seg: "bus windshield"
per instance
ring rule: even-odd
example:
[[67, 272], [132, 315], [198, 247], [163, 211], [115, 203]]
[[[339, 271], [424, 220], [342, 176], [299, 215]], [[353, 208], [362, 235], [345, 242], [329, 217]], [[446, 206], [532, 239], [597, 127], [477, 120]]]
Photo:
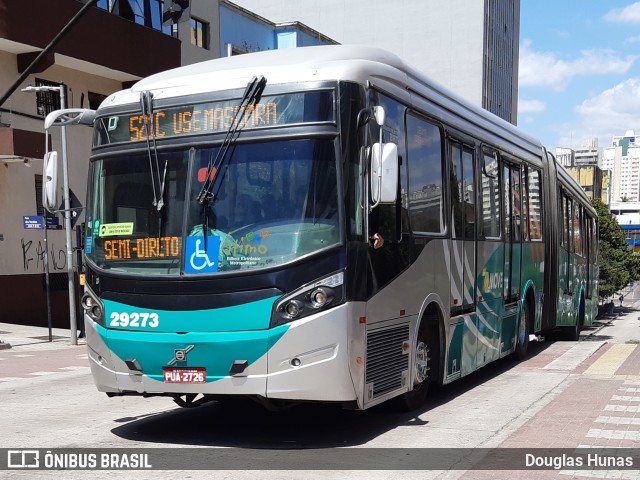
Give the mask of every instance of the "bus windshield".
[[[95, 160], [92, 164], [87, 217], [87, 258], [101, 268], [131, 274], [154, 275], [206, 274], [271, 267], [292, 261], [300, 257], [338, 244], [340, 240], [335, 144], [333, 140], [300, 139], [239, 144], [233, 145], [224, 162], [208, 170], [209, 163], [218, 156], [219, 146], [157, 152], [157, 160], [145, 152]], [[199, 203], [198, 196], [206, 182], [211, 184], [207, 200]], [[154, 204], [162, 197], [164, 204], [159, 210]]]

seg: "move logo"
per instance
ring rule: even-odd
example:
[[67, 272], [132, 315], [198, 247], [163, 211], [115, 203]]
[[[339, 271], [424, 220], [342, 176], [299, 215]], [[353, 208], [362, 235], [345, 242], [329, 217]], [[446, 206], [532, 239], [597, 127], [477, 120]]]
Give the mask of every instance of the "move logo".
[[502, 289], [503, 285], [503, 272], [487, 272], [485, 271], [483, 275], [484, 276], [483, 289], [486, 293], [487, 292], [494, 289]]

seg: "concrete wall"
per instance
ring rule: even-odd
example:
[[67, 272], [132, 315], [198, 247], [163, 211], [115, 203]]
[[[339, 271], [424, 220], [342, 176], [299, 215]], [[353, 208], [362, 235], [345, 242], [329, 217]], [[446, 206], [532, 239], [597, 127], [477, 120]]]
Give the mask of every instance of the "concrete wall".
[[220, 57], [219, 52], [221, 51], [220, 38], [221, 35], [219, 13], [219, 6], [217, 0], [191, 0], [190, 16], [209, 24], [209, 48], [205, 49], [191, 44], [191, 27], [189, 22], [180, 23], [178, 26], [178, 37], [182, 44], [181, 49], [182, 61], [182, 65], [187, 65]]
[[275, 42], [274, 27], [272, 24], [265, 23], [254, 17], [247, 16], [240, 13], [236, 10], [231, 9], [221, 5], [219, 10], [220, 14], [220, 57], [227, 56], [227, 44], [231, 44], [240, 49], [250, 52], [269, 50], [276, 48]]
[[292, 26], [290, 27], [278, 27], [276, 31], [276, 48], [280, 49], [289, 48], [326, 45], [325, 44], [330, 43], [323, 39]]

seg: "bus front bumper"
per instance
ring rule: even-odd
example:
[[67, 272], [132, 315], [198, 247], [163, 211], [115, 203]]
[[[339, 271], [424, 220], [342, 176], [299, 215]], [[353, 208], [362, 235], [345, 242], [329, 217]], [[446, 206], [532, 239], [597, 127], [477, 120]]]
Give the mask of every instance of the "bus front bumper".
[[[259, 396], [271, 399], [349, 402], [356, 401], [361, 405], [364, 370], [358, 359], [364, 357], [364, 326], [360, 325], [354, 304], [346, 304], [310, 317], [271, 329], [235, 332], [154, 333], [107, 329], [85, 316], [88, 350], [92, 374], [98, 390], [109, 393], [150, 395], [195, 393], [207, 395], [236, 395]], [[163, 371], [170, 368], [185, 369], [204, 369], [206, 376], [203, 383], [177, 383], [166, 380]]]

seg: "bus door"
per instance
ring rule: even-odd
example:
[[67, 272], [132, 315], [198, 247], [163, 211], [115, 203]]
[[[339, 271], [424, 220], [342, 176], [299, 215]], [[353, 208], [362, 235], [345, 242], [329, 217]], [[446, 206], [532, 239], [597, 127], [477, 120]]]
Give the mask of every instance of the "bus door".
[[560, 207], [562, 219], [561, 240], [560, 239], [561, 246], [559, 252], [559, 288], [557, 293], [558, 297], [558, 304], [557, 325], [571, 325], [572, 309], [572, 240], [571, 233], [573, 230], [573, 217], [572, 213], [573, 203], [564, 189], [561, 189], [560, 200]]
[[500, 189], [501, 175], [498, 158], [498, 153], [492, 150], [484, 150], [478, 164], [478, 172], [479, 182], [478, 206], [480, 210], [477, 249], [477, 302], [478, 330], [483, 340], [478, 346], [477, 365], [480, 366], [500, 357], [501, 327], [501, 321], [503, 310], [504, 245], [502, 239], [502, 190]]
[[586, 238], [585, 253], [587, 257], [586, 264], [586, 271], [587, 275], [586, 284], [586, 300], [585, 325], [591, 325], [597, 313], [597, 295], [593, 295], [597, 290], [597, 279], [598, 277], [596, 251], [597, 253], [597, 235], [595, 225], [595, 220], [585, 212], [584, 220], [585, 222], [585, 230]]
[[514, 347], [518, 316], [518, 302], [520, 294], [521, 278], [522, 223], [525, 218], [522, 214], [522, 183], [521, 166], [514, 163], [504, 162], [503, 170], [505, 241], [505, 247], [503, 280], [503, 294], [505, 305], [502, 328], [502, 352], [508, 351]]
[[458, 335], [462, 345], [451, 345], [452, 353], [462, 355], [458, 364], [461, 376], [476, 370], [477, 332], [477, 319], [475, 313], [476, 285], [476, 199], [474, 176], [474, 149], [455, 139], [449, 139], [450, 180], [452, 215], [452, 224], [450, 258], [451, 315], [452, 329], [457, 330], [461, 329], [462, 336]]

